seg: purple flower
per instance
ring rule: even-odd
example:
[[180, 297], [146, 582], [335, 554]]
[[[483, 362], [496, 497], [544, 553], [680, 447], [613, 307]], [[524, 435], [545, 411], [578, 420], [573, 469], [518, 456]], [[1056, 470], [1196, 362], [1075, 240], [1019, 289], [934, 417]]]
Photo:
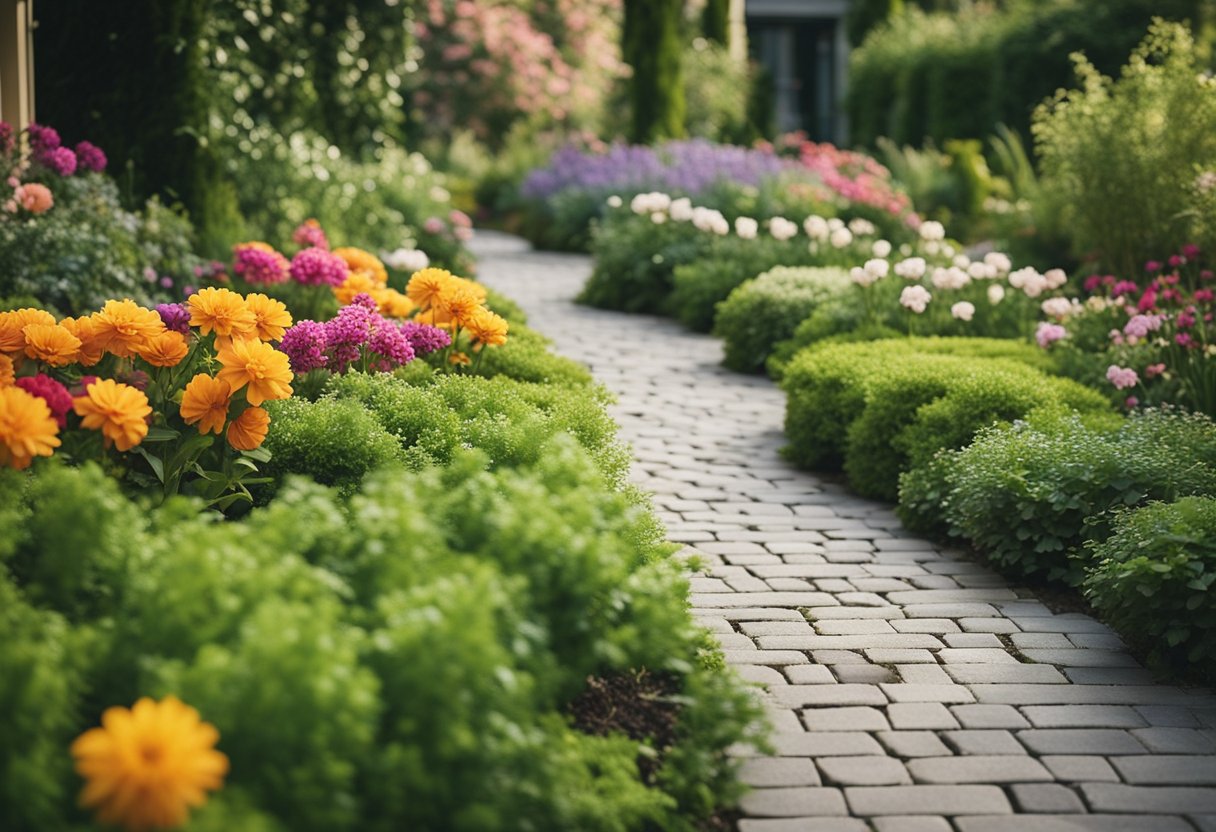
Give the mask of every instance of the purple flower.
[[289, 265], [285, 257], [277, 252], [263, 250], [251, 247], [237, 247], [234, 256], [233, 272], [252, 285], [266, 285], [282, 283], [288, 280]]
[[31, 122], [27, 129], [31, 147], [35, 154], [60, 147], [61, 139], [57, 131], [53, 128]]
[[157, 304], [156, 311], [160, 316], [166, 328], [185, 334], [189, 333], [189, 323], [191, 314], [186, 304], [177, 303], [173, 304]]
[[400, 327], [403, 333], [410, 341], [414, 350], [417, 355], [426, 355], [441, 349], [445, 348], [451, 344], [451, 337], [449, 333], [441, 328], [412, 321], [405, 321]]
[[80, 141], [75, 148], [76, 156], [81, 167], [88, 171], [101, 172], [106, 169], [108, 162], [106, 155], [100, 148], [88, 141]]
[[12, 125], [7, 122], [0, 121], [0, 151], [6, 156], [12, 153], [13, 149], [15, 148], [16, 138]]
[[74, 174], [77, 168], [77, 156], [71, 149], [63, 147], [56, 147], [36, 154], [36, 160], [42, 165], [58, 175], [64, 177], [69, 177]]
[[301, 251], [294, 256], [290, 265], [290, 275], [296, 282], [306, 285], [320, 285], [337, 286], [342, 284], [348, 276], [348, 268], [345, 262], [339, 257], [322, 248], [314, 246]]
[[328, 346], [326, 326], [310, 320], [301, 320], [286, 331], [278, 348], [288, 355], [291, 367], [294, 373], [301, 374], [326, 366], [327, 362], [326, 350]]
[[385, 372], [412, 361], [415, 357], [415, 351], [409, 338], [395, 325], [381, 317], [376, 323], [372, 334], [367, 343], [367, 348], [381, 358], [375, 362], [375, 369]]

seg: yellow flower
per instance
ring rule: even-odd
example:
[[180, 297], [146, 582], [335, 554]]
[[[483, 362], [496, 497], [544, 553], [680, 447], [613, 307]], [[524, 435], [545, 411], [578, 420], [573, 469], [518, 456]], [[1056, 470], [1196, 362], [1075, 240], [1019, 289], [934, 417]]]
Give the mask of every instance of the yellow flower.
[[60, 321], [60, 325], [78, 338], [81, 342], [81, 346], [75, 357], [75, 362], [85, 367], [94, 366], [104, 357], [104, 351], [96, 335], [94, 323], [92, 319], [88, 317], [73, 318], [69, 317]]
[[467, 326], [477, 311], [482, 308], [481, 303], [476, 294], [468, 288], [460, 286], [440, 295], [436, 304], [439, 310], [448, 316], [461, 326]]
[[363, 272], [351, 272], [342, 284], [333, 288], [334, 295], [340, 305], [345, 306], [353, 302], [354, 298], [360, 294], [372, 295], [381, 289], [370, 276]]
[[487, 297], [487, 291], [484, 286], [472, 280], [457, 277], [453, 280], [457, 287], [467, 290], [473, 293], [479, 303], [484, 304]]
[[73, 363], [82, 345], [82, 341], [68, 329], [58, 324], [35, 323], [26, 325], [23, 330], [26, 342], [25, 352], [27, 356], [44, 362], [51, 366], [60, 367]]
[[381, 314], [391, 318], [405, 318], [412, 314], [417, 307], [405, 294], [393, 289], [381, 289], [373, 296], [377, 303]]
[[181, 333], [169, 329], [157, 335], [152, 337], [140, 347], [136, 351], [139, 356], [151, 365], [158, 367], [172, 367], [177, 365], [186, 357], [188, 350], [186, 339]]
[[121, 451], [127, 451], [139, 444], [148, 433], [147, 419], [152, 410], [144, 393], [136, 388], [104, 378], [89, 385], [84, 396], [76, 398], [73, 405], [74, 411], [82, 417], [82, 424], [86, 429], [101, 429], [107, 447], [112, 443]]
[[96, 347], [120, 357], [129, 357], [150, 338], [164, 331], [165, 327], [157, 311], [142, 307], [128, 299], [107, 301], [102, 310], [91, 316], [91, 325], [93, 329], [93, 341]]
[[180, 415], [187, 424], [196, 424], [200, 434], [213, 433], [218, 434], [222, 432], [231, 402], [231, 388], [227, 382], [211, 377], [204, 373], [198, 373], [185, 387], [180, 408]]
[[239, 243], [233, 246], [234, 252], [244, 249], [252, 249], [270, 253], [277, 253], [275, 248], [267, 243], [260, 241], [249, 241], [247, 242]]
[[35, 456], [50, 456], [61, 443], [58, 437], [58, 425], [46, 401], [16, 386], [0, 386], [0, 465], [6, 465], [19, 470], [27, 468]]
[[270, 422], [270, 416], [265, 410], [259, 407], [251, 407], [244, 410], [239, 417], [230, 424], [227, 433], [228, 443], [237, 451], [249, 451], [254, 450], [261, 446], [267, 435]]
[[222, 366], [217, 378], [227, 382], [234, 393], [248, 384], [246, 397], [249, 404], [256, 407], [268, 400], [284, 399], [292, 394], [291, 382], [293, 377], [287, 355], [260, 341], [235, 341], [219, 348], [217, 357]]
[[292, 326], [292, 317], [283, 303], [264, 294], [253, 293], [246, 296], [245, 301], [247, 308], [253, 313], [255, 320], [256, 336], [263, 341], [276, 341], [281, 340], [287, 328]]
[[427, 268], [414, 273], [407, 284], [406, 291], [409, 299], [421, 309], [426, 309], [433, 306], [440, 296], [451, 286], [455, 279], [451, 273], [445, 270], [434, 268]]
[[506, 343], [509, 324], [504, 318], [489, 310], [481, 307], [466, 326], [472, 338], [482, 344], [493, 346], [498, 346]]
[[449, 358], [449, 363], [460, 366], [468, 366], [472, 361], [466, 353], [457, 351], [452, 353]]
[[0, 387], [8, 386], [13, 384], [15, 380], [15, 371], [14, 364], [11, 358], [4, 354], [0, 353]]
[[143, 697], [132, 708], [110, 707], [102, 714], [102, 727], [88, 730], [71, 744], [76, 770], [86, 781], [79, 800], [83, 807], [95, 809], [99, 823], [121, 827], [130, 832], [181, 827], [186, 823], [190, 809], [204, 806], [208, 792], [220, 789], [229, 766], [228, 757], [214, 748], [220, 737], [215, 727], [202, 721], [197, 710], [170, 696], [159, 702]]
[[225, 338], [246, 339], [256, 337], [257, 321], [255, 314], [248, 307], [244, 298], [229, 289], [207, 287], [189, 297], [188, 304], [191, 314], [190, 325], [199, 328], [201, 334], [206, 335], [214, 331], [218, 337]]
[[352, 274], [357, 273], [363, 274], [380, 286], [386, 285], [388, 277], [387, 270], [381, 261], [369, 252], [353, 247], [340, 247], [331, 252], [343, 260]]
[[0, 353], [21, 353], [25, 349], [26, 341], [23, 331], [26, 326], [32, 324], [55, 325], [55, 317], [43, 310], [32, 308], [24, 308], [12, 311], [0, 312]]

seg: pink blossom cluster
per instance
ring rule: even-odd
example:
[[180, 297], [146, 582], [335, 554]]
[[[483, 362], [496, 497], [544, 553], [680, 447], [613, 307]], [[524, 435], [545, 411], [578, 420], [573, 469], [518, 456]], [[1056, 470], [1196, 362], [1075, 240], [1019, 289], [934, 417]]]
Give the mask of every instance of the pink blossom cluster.
[[251, 246], [237, 246], [234, 250], [233, 272], [251, 285], [271, 285], [286, 282], [290, 275], [290, 264], [284, 256], [276, 251], [269, 251]]
[[799, 148], [799, 160], [803, 166], [813, 171], [831, 191], [849, 202], [871, 206], [897, 217], [904, 217], [915, 228], [920, 219], [912, 213], [910, 197], [895, 188], [889, 171], [869, 155], [841, 149], [831, 144], [804, 141]]
[[302, 250], [293, 257], [289, 267], [290, 276], [298, 283], [306, 285], [318, 285], [339, 286], [346, 280], [349, 272], [348, 266], [342, 258], [320, 247], [310, 247]]

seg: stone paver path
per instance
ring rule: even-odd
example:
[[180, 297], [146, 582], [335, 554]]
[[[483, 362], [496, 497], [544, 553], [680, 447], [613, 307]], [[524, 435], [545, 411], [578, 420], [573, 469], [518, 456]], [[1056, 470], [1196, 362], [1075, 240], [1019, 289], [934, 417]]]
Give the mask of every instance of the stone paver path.
[[587, 257], [529, 252], [513, 237], [480, 234], [481, 278], [520, 301], [534, 326], [555, 340], [558, 351], [584, 363], [620, 398], [614, 412], [636, 455], [635, 480], [651, 492], [673, 539], [701, 552], [711, 568], [692, 582], [695, 613], [720, 639], [728, 659], [746, 678], [765, 685], [775, 730], [776, 757], [750, 756], [743, 772], [755, 789], [744, 801], [740, 832], [1051, 832], [1216, 830], [1216, 699], [1206, 692], [1155, 683], [1108, 628], [1083, 614], [1057, 614], [984, 567], [903, 531], [890, 506], [867, 501], [781, 461], [784, 395], [766, 379], [736, 375], [720, 367], [721, 349], [716, 339], [686, 332], [670, 320], [587, 309], [571, 302], [591, 269]]

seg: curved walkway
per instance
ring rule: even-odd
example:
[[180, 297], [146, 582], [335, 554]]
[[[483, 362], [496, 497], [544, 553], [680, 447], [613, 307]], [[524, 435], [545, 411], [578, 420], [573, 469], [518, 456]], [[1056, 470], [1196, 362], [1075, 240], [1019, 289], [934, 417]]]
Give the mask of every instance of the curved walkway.
[[702, 554], [710, 569], [692, 582], [694, 614], [719, 636], [729, 662], [768, 690], [777, 757], [749, 756], [743, 774], [757, 788], [744, 800], [740, 832], [1047, 832], [1216, 830], [1216, 699], [1207, 692], [1157, 684], [1104, 625], [1082, 614], [1057, 614], [986, 568], [903, 531], [890, 506], [855, 498], [839, 486], [794, 469], [780, 459], [784, 395], [766, 379], [737, 375], [720, 367], [721, 347], [713, 337], [688, 333], [670, 320], [587, 309], [571, 303], [591, 269], [588, 257], [531, 252], [516, 238], [484, 232], [476, 240], [482, 279], [520, 301], [534, 326], [555, 340], [559, 352], [583, 362], [620, 398], [614, 412], [635, 455], [634, 480], [651, 492], [673, 539]]

